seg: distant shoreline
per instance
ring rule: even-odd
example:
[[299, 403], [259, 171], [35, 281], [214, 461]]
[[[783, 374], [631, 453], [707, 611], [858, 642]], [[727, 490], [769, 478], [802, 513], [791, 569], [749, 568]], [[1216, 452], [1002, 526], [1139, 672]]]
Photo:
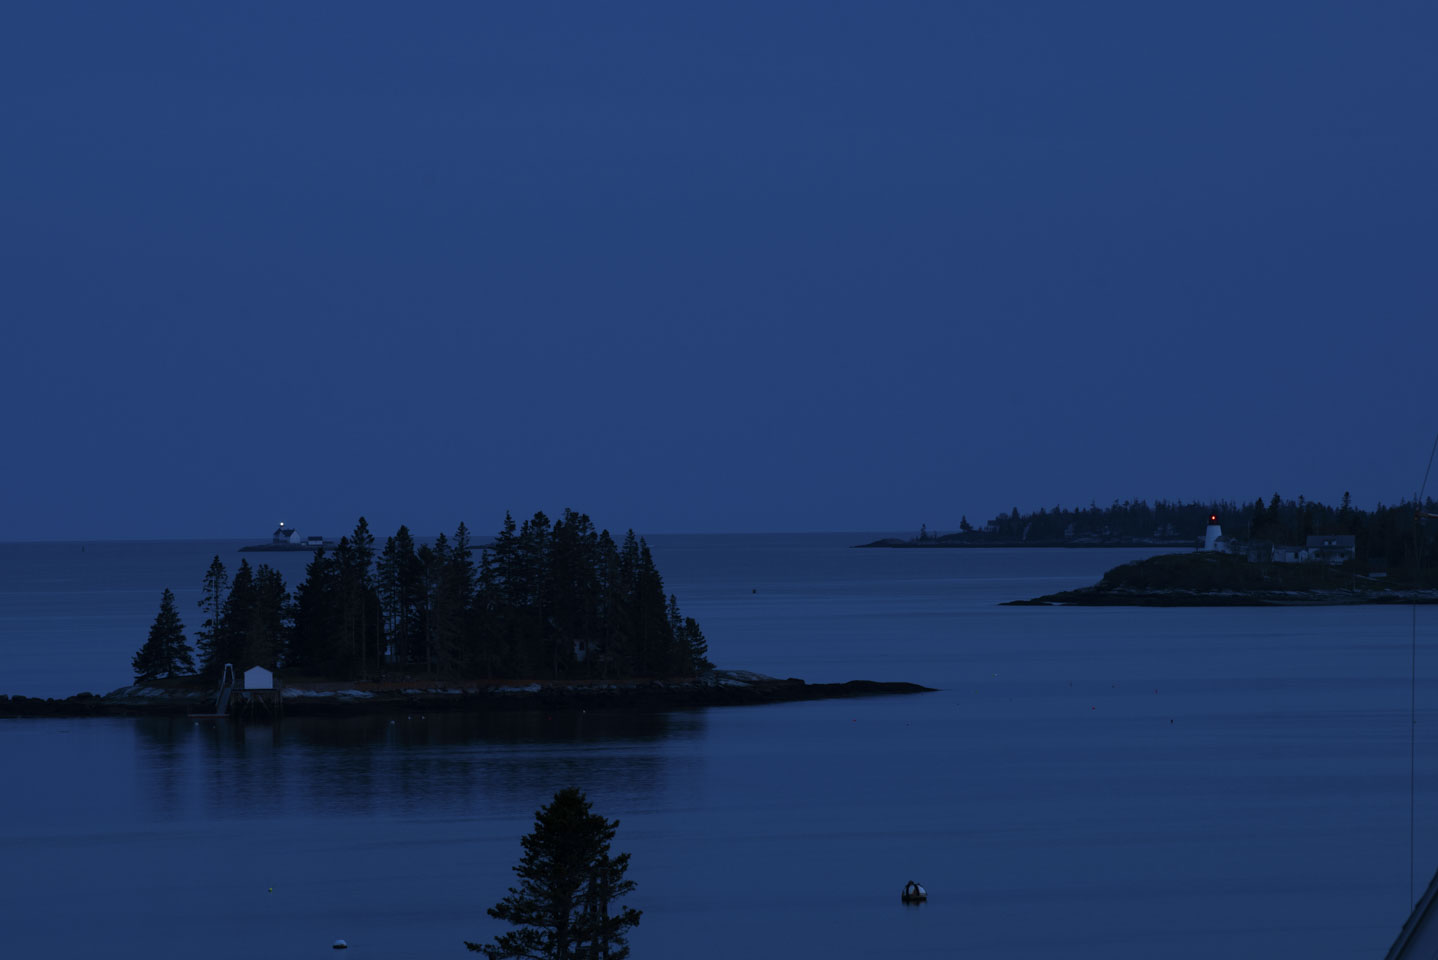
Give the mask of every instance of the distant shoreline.
[[322, 544], [310, 544], [302, 543], [282, 544], [278, 543], [266, 544], [252, 544], [239, 547], [237, 552], [297, 552], [312, 553], [319, 549], [332, 550], [337, 544], [333, 542], [326, 542]]
[[[913, 683], [856, 680], [843, 683], [809, 683], [797, 678], [780, 679], [746, 671], [717, 670], [694, 679], [599, 682], [429, 682], [422, 684], [329, 681], [297, 682], [283, 689], [283, 714], [297, 716], [342, 716], [423, 711], [438, 712], [481, 712], [520, 709], [589, 709], [658, 710], [713, 706], [744, 705], [933, 692], [932, 688]], [[215, 694], [211, 687], [134, 684], [101, 696], [89, 692], [58, 699], [0, 696], [0, 718], [45, 717], [183, 716], [212, 710]], [[267, 713], [257, 710], [256, 717], [263, 720]]]
[[1135, 591], [1099, 591], [1095, 586], [1026, 600], [1005, 601], [1002, 606], [1139, 606], [1162, 607], [1270, 607], [1438, 604], [1438, 591], [1374, 591], [1370, 592], [1332, 591], [1208, 592], [1185, 590]]
[[1049, 540], [1039, 541], [1004, 540], [964, 541], [952, 540], [905, 540], [897, 538], [884, 538], [873, 542], [851, 545], [854, 548], [935, 549], [978, 549], [1011, 548], [1082, 549], [1092, 548], [1111, 549], [1126, 548], [1130, 549], [1165, 548], [1192, 550], [1197, 545], [1195, 540], [1108, 541]]
[[1418, 604], [1438, 604], [1438, 588], [1391, 579], [1358, 575], [1349, 568], [1319, 563], [1286, 564], [1250, 562], [1239, 556], [1203, 551], [1178, 554], [1161, 554], [1110, 569], [1094, 586], [1054, 593], [1028, 600], [1013, 600], [1000, 605], [1013, 606], [1069, 605], [1074, 606], [1313, 606]]

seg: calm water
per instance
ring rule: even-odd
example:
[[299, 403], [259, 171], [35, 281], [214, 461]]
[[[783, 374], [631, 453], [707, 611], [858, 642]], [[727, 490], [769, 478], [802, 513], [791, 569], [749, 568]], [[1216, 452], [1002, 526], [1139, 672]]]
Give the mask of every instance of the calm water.
[[[813, 680], [906, 679], [942, 688], [926, 696], [625, 715], [603, 713], [286, 720], [281, 727], [158, 720], [0, 720], [0, 956], [331, 957], [330, 941], [343, 936], [355, 957], [464, 957], [461, 939], [485, 940], [500, 929], [483, 912], [503, 894], [533, 811], [563, 785], [581, 785], [601, 812], [621, 820], [617, 846], [630, 852], [644, 920], [631, 939], [636, 958], [1381, 956], [1408, 912], [1409, 609], [1003, 609], [997, 602], [1091, 582], [1108, 566], [1146, 554], [1126, 551], [894, 551], [846, 549], [862, 535], [653, 537], [666, 585], [704, 626], [718, 664]], [[237, 564], [239, 542], [0, 545], [0, 691], [50, 696], [121, 686], [166, 585], [194, 624], [199, 579], [211, 554]], [[1438, 863], [1438, 736], [1432, 728], [1435, 613], [1419, 610], [1418, 891]], [[905, 909], [897, 893], [911, 877], [929, 886], [930, 903]], [[267, 554], [294, 584], [307, 557]]]

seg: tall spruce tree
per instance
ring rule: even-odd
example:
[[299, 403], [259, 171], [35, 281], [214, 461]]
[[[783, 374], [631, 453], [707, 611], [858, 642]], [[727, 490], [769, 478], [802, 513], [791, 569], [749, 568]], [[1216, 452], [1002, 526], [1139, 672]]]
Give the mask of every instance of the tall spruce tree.
[[146, 641], [132, 659], [132, 666], [137, 681], [171, 677], [178, 673], [193, 674], [195, 670], [191, 651], [183, 632], [183, 625], [175, 608], [175, 597], [167, 587], [162, 594], [160, 608]]
[[225, 601], [229, 584], [227, 571], [217, 554], [205, 574], [202, 583], [202, 591], [199, 605], [205, 617], [196, 633], [197, 647], [201, 662], [206, 668], [215, 658], [215, 647], [219, 639]]
[[286, 649], [285, 665], [328, 675], [336, 675], [343, 670], [343, 659], [340, 654], [339, 595], [339, 578], [336, 560], [319, 547], [307, 565], [305, 578], [296, 589], [292, 610], [293, 620]]
[[451, 541], [440, 534], [435, 544], [435, 563], [439, 565], [435, 577], [435, 627], [433, 641], [435, 668], [442, 673], [455, 673], [462, 664], [474, 662], [468, 641], [471, 634], [471, 610], [475, 592], [476, 572], [468, 528], [461, 522]]
[[394, 536], [387, 538], [376, 565], [376, 584], [384, 625], [384, 632], [392, 662], [406, 664], [414, 661], [417, 656], [415, 641], [423, 627], [416, 620], [423, 607], [422, 584], [412, 536], [406, 526], [401, 525]]
[[272, 670], [276, 669], [286, 633], [286, 622], [289, 610], [289, 598], [282, 574], [262, 563], [253, 574], [253, 584], [247, 619], [240, 627], [244, 639], [239, 658], [243, 668], [258, 664]]
[[714, 665], [707, 657], [708, 650], [707, 641], [696, 620], [692, 617], [685, 617], [682, 635], [682, 641], [688, 653], [690, 670], [694, 674], [703, 673], [714, 669]]
[[373, 583], [372, 566], [375, 554], [373, 536], [369, 529], [366, 518], [361, 515], [349, 539], [351, 568], [345, 572], [349, 593], [346, 599], [347, 615], [354, 617], [350, 627], [357, 668], [362, 675], [367, 671], [367, 651], [371, 646], [378, 650], [380, 646], [379, 634], [381, 618], [378, 613], [378, 600]]
[[229, 593], [223, 604], [218, 629], [206, 652], [202, 667], [206, 674], [217, 675], [226, 663], [231, 663], [242, 669], [251, 640], [250, 631], [257, 601], [255, 572], [243, 558], [231, 583]]
[[608, 679], [621, 655], [622, 639], [627, 633], [627, 612], [625, 604], [625, 589], [618, 547], [607, 529], [600, 533], [597, 546], [597, 628], [599, 643], [598, 655], [591, 659], [592, 669], [597, 666], [599, 676]]
[[556, 793], [552, 802], [537, 812], [534, 830], [520, 841], [525, 855], [513, 869], [520, 882], [487, 914], [518, 927], [486, 944], [465, 941], [468, 950], [485, 954], [491, 960], [624, 960], [629, 954], [627, 931], [640, 923], [641, 911], [631, 908], [610, 909], [636, 888], [634, 882], [624, 879], [629, 859], [627, 852], [612, 856], [610, 848], [618, 824], [592, 812], [590, 804], [579, 789], [567, 788]]

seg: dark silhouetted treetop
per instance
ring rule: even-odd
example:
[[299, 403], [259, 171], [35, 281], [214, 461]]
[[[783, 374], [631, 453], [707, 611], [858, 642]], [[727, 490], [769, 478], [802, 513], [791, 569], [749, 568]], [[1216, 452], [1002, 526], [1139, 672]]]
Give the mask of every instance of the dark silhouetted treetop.
[[667, 594], [647, 543], [629, 530], [620, 546], [607, 531], [597, 531], [588, 516], [567, 509], [554, 521], [541, 512], [518, 524], [508, 513], [492, 543], [476, 549], [466, 524], [428, 544], [418, 544], [406, 526], [387, 539], [377, 555], [365, 519], [330, 551], [317, 549], [292, 597], [268, 567], [253, 572], [243, 560], [217, 613], [214, 598], [224, 593], [224, 571], [217, 559], [206, 578], [204, 668], [216, 673], [224, 663], [278, 665], [307, 675], [352, 678], [419, 673], [459, 678], [579, 680], [693, 676], [712, 668], [699, 624], [678, 612], [677, 599]]
[[198, 651], [203, 666], [208, 670], [209, 664], [216, 661], [215, 649], [219, 639], [221, 621], [229, 583], [227, 572], [218, 555], [215, 555], [202, 581], [202, 591], [199, 605], [205, 617], [196, 633]]
[[[282, 577], [276, 570], [263, 563], [256, 569], [250, 567], [247, 560], [242, 560], [219, 610], [218, 620], [212, 617], [206, 621], [206, 636], [202, 644], [202, 672], [209, 676], [218, 675], [226, 662], [242, 669], [257, 665], [275, 670], [290, 633], [290, 598]], [[215, 559], [204, 580], [205, 599], [201, 602], [207, 612], [213, 609], [214, 598], [223, 587], [223, 568]]]
[[520, 882], [487, 914], [516, 927], [484, 945], [466, 941], [467, 949], [497, 960], [623, 960], [628, 956], [627, 931], [640, 923], [641, 911], [616, 905], [636, 888], [633, 882], [625, 879], [629, 854], [612, 855], [610, 849], [618, 824], [592, 812], [590, 804], [579, 789], [569, 788], [556, 793], [552, 802], [537, 812], [533, 831], [521, 839], [523, 857], [513, 869]]
[[162, 594], [160, 608], [146, 641], [131, 660], [136, 681], [149, 680], [196, 673], [191, 650], [183, 632], [183, 625], [175, 608], [175, 597], [167, 587]]

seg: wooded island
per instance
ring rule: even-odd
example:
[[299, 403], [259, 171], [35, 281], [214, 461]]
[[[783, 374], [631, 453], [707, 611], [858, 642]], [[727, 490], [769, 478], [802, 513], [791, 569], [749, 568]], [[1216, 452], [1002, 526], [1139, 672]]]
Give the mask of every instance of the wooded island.
[[1346, 491], [1336, 506], [1300, 497], [1286, 499], [1278, 493], [1246, 503], [1227, 501], [1116, 500], [1108, 506], [1040, 508], [1023, 514], [1016, 508], [977, 527], [961, 516], [958, 530], [942, 534], [925, 526], [912, 538], [887, 538], [860, 545], [866, 547], [926, 548], [1021, 547], [1108, 547], [1193, 546], [1202, 543], [1209, 516], [1219, 518], [1226, 536], [1250, 543], [1302, 544], [1313, 535], [1343, 535], [1355, 537], [1355, 561], [1362, 573], [1377, 569], [1410, 571], [1418, 559], [1423, 570], [1438, 570], [1438, 540], [1434, 539], [1431, 522], [1415, 531], [1416, 514], [1438, 514], [1438, 503], [1428, 497], [1421, 506], [1413, 501], [1366, 510], [1353, 505]]
[[[710, 667], [704, 635], [695, 619], [682, 616], [675, 596], [667, 595], [647, 544], [630, 530], [618, 544], [607, 531], [597, 531], [588, 516], [567, 510], [555, 521], [540, 512], [517, 526], [509, 514], [492, 542], [476, 549], [464, 524], [430, 544], [418, 544], [404, 525], [378, 549], [364, 517], [330, 550], [318, 548], [292, 595], [276, 569], [242, 560], [232, 579], [217, 555], [204, 575], [200, 605], [204, 619], [196, 633], [200, 675], [216, 678], [225, 663], [285, 670], [286, 676], [375, 681], [412, 673], [458, 679], [546, 678], [552, 680], [691, 677]], [[155, 655], [136, 654], [136, 680], [152, 680], [184, 672], [186, 649], [168, 592], [149, 642]]]
[[667, 594], [647, 543], [629, 530], [619, 542], [583, 515], [567, 510], [553, 522], [541, 512], [519, 525], [508, 514], [494, 541], [475, 548], [465, 525], [420, 544], [403, 525], [378, 550], [365, 518], [333, 546], [317, 549], [292, 593], [277, 570], [242, 559], [232, 578], [217, 555], [203, 576], [196, 650], [188, 643], [172, 591], [166, 588], [148, 638], [133, 658], [135, 684], [101, 696], [86, 692], [58, 700], [0, 696], [0, 716], [84, 716], [187, 713], [206, 716], [223, 709], [227, 663], [239, 674], [259, 666], [275, 676], [273, 707], [289, 713], [340, 714], [395, 710], [467, 710], [560, 708], [659, 709], [766, 703], [920, 692], [930, 689], [914, 683], [859, 680], [824, 684], [712, 667], [703, 631]]

